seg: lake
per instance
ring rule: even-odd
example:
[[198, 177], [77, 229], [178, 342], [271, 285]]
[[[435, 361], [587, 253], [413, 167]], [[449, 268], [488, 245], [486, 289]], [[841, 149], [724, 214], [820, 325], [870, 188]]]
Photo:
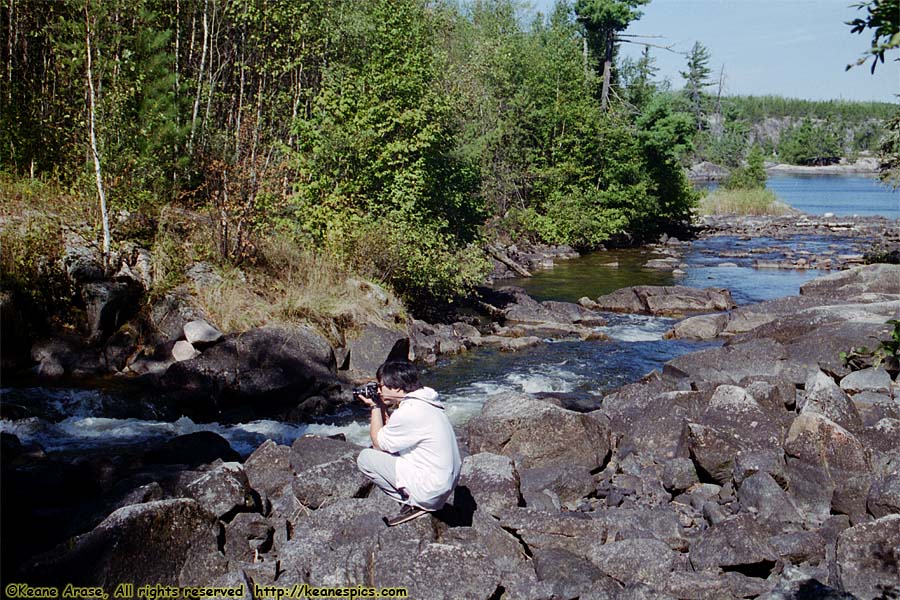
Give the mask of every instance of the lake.
[[874, 177], [859, 175], [819, 175], [779, 174], [769, 178], [767, 188], [775, 192], [781, 200], [801, 212], [817, 215], [832, 213], [838, 216], [857, 215], [861, 216], [878, 215], [894, 218], [900, 218], [900, 191], [887, 186]]

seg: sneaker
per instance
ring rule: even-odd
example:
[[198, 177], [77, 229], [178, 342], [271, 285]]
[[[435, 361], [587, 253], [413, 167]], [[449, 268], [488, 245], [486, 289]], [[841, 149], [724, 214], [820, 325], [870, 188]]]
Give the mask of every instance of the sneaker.
[[396, 526], [423, 516], [430, 513], [427, 510], [410, 505], [403, 505], [398, 515], [391, 518], [383, 517], [385, 524], [389, 527]]

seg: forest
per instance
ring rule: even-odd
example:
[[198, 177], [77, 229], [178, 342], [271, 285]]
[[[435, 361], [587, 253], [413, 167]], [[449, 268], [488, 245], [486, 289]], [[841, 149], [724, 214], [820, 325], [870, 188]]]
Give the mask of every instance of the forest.
[[[815, 103], [777, 98], [721, 98], [713, 94], [708, 52], [698, 43], [686, 60], [683, 91], [657, 80], [649, 47], [638, 62], [618, 59], [619, 36], [649, 0], [578, 0], [526, 21], [515, 0], [477, 0], [463, 4], [414, 0], [109, 0], [8, 1], [2, 15], [4, 73], [0, 87], [0, 182], [6, 213], [32, 218], [24, 233], [4, 233], [4, 280], [30, 285], [40, 269], [32, 254], [58, 249], [61, 229], [83, 218], [105, 252], [128, 241], [152, 247], [161, 287], [176, 285], [186, 260], [203, 257], [226, 267], [278, 269], [273, 248], [297, 247], [332, 265], [387, 284], [409, 302], [453, 299], [481, 280], [488, 264], [482, 247], [488, 241], [532, 240], [585, 250], [652, 239], [689, 221], [698, 196], [685, 175], [685, 165], [704, 158], [733, 168], [742, 164], [755, 144], [773, 159], [789, 150], [756, 138], [753, 125], [769, 118], [795, 118], [787, 139], [805, 149], [826, 138], [824, 148], [812, 154], [791, 150], [793, 163], [878, 149], [895, 107], [889, 104]], [[175, 224], [184, 211], [209, 214], [208, 225], [198, 239]]]

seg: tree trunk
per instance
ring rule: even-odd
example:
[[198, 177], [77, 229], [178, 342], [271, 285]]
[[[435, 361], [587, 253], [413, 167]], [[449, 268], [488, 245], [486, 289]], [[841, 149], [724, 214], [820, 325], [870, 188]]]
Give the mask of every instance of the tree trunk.
[[613, 53], [614, 35], [612, 32], [608, 32], [606, 36], [606, 54], [604, 64], [603, 83], [601, 99], [601, 109], [606, 110], [608, 103], [608, 98], [611, 78], [611, 74]]
[[107, 266], [110, 249], [110, 233], [106, 197], [103, 184], [101, 161], [96, 138], [96, 102], [92, 68], [91, 26], [87, 2], [85, 8], [86, 44], [87, 57], [86, 66], [86, 76], [89, 89], [89, 101], [88, 105], [90, 142], [94, 165], [96, 184], [100, 201], [103, 236], [103, 250], [104, 266]]
[[188, 145], [188, 153], [192, 155], [193, 146], [200, 103], [200, 99], [202, 87], [207, 50], [208, 42], [208, 6], [209, 0], [205, 0], [204, 4], [203, 21], [203, 37], [200, 66], [197, 77], [197, 86], [192, 115], [191, 128]]

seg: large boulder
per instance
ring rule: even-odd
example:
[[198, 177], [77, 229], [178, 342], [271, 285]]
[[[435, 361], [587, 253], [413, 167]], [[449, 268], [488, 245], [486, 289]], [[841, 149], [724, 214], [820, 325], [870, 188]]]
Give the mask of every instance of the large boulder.
[[684, 355], [670, 361], [664, 366], [663, 377], [675, 381], [687, 381], [706, 385], [725, 384], [739, 384], [746, 379], [763, 379], [770, 377], [782, 377], [788, 375], [789, 363], [788, 353], [779, 342], [769, 339], [752, 339], [754, 340], [730, 342], [720, 348], [713, 348]]
[[866, 450], [860, 441], [846, 429], [819, 413], [805, 413], [798, 416], [793, 422], [784, 445], [787, 466], [786, 473], [789, 483], [788, 493], [801, 511], [814, 520], [822, 521], [831, 513], [846, 514], [856, 523], [866, 518], [866, 501], [871, 483], [871, 468]]
[[862, 293], [900, 294], [900, 265], [879, 264], [856, 267], [814, 279], [800, 286], [800, 295], [821, 296], [832, 298], [853, 296]]
[[177, 394], [207, 399], [212, 398], [222, 404], [253, 401], [255, 409], [264, 414], [277, 413], [300, 398], [311, 395], [336, 382], [336, 365], [333, 350], [326, 340], [309, 329], [302, 327], [263, 327], [228, 336], [196, 358], [173, 364], [166, 372], [162, 380], [164, 387]]
[[355, 458], [348, 455], [331, 461], [316, 465], [302, 471], [298, 472], [292, 483], [294, 494], [303, 505], [315, 509], [338, 498], [356, 498], [361, 497], [367, 493], [371, 486], [370, 480], [358, 469]]
[[213, 432], [207, 431], [200, 431], [171, 438], [159, 446], [147, 452], [143, 459], [146, 464], [180, 464], [195, 466], [210, 463], [218, 459], [225, 461], [238, 461], [240, 456], [223, 437]]
[[256, 449], [244, 462], [244, 468], [250, 487], [259, 494], [263, 502], [270, 501], [275, 497], [280, 496], [285, 488], [293, 482], [294, 474], [290, 461], [291, 453], [291, 447], [280, 445], [271, 440], [267, 440]]
[[691, 545], [690, 561], [695, 570], [722, 568], [734, 570], [741, 569], [745, 574], [751, 571], [754, 575], [764, 578], [774, 569], [778, 556], [768, 541], [769, 531], [749, 514], [741, 514], [726, 520], [705, 531], [696, 542]]
[[163, 585], [176, 586], [180, 584], [182, 571], [189, 563], [202, 560], [206, 555], [217, 553], [217, 528], [215, 518], [192, 499], [172, 499], [127, 506], [114, 512], [89, 533], [77, 537], [27, 565], [27, 580], [34, 584], [63, 586], [69, 583], [79, 586], [101, 586], [111, 592], [120, 583], [133, 583], [135, 590], [144, 585]]
[[477, 508], [493, 515], [499, 514], [501, 510], [515, 507], [519, 505], [519, 478], [512, 461], [509, 457], [487, 452], [467, 456], [462, 463], [458, 487], [467, 489], [475, 501]]
[[596, 540], [588, 542], [588, 557], [598, 568], [601, 572], [622, 583], [645, 583], [657, 589], [662, 589], [675, 567], [676, 554], [664, 542], [653, 539], [627, 539], [606, 544]]
[[682, 430], [685, 423], [691, 420], [694, 414], [691, 406], [697, 399], [698, 394], [694, 392], [659, 392], [644, 386], [626, 386], [625, 388], [604, 397], [601, 411], [609, 417], [611, 429], [617, 438], [616, 445], [620, 453], [634, 451], [664, 459], [673, 458], [679, 450]]
[[410, 340], [404, 332], [375, 326], [366, 326], [359, 334], [348, 341], [347, 345], [348, 357], [347, 368], [358, 377], [374, 377], [376, 369], [388, 359], [397, 360], [409, 360]]
[[99, 281], [84, 284], [81, 289], [81, 295], [84, 303], [87, 320], [89, 337], [94, 341], [107, 338], [136, 313], [140, 305], [138, 300], [142, 292], [140, 287], [126, 283]]
[[806, 380], [805, 389], [801, 399], [801, 414], [814, 413], [823, 415], [832, 421], [850, 431], [857, 432], [861, 430], [863, 425], [859, 412], [844, 390], [839, 387], [832, 378], [821, 371], [816, 371]]
[[700, 289], [683, 286], [636, 286], [617, 290], [610, 294], [597, 298], [591, 308], [604, 311], [676, 316], [694, 312], [726, 311], [736, 306], [728, 290], [717, 288]]
[[900, 515], [889, 515], [870, 523], [861, 524], [844, 531], [838, 538], [836, 558], [838, 579], [842, 588], [861, 599], [867, 600], [895, 597], [900, 590], [900, 524]]
[[595, 413], [585, 414], [570, 411], [519, 393], [506, 393], [488, 397], [480, 415], [470, 421], [467, 427], [469, 450], [474, 453], [489, 452], [511, 457], [524, 468], [529, 468], [561, 464], [577, 465], [593, 469], [602, 466], [610, 450], [609, 427], [606, 417]]
[[240, 463], [232, 462], [218, 465], [189, 484], [186, 489], [187, 495], [197, 501], [204, 509], [220, 518], [226, 518], [239, 511], [254, 509], [256, 503], [243, 467]]

